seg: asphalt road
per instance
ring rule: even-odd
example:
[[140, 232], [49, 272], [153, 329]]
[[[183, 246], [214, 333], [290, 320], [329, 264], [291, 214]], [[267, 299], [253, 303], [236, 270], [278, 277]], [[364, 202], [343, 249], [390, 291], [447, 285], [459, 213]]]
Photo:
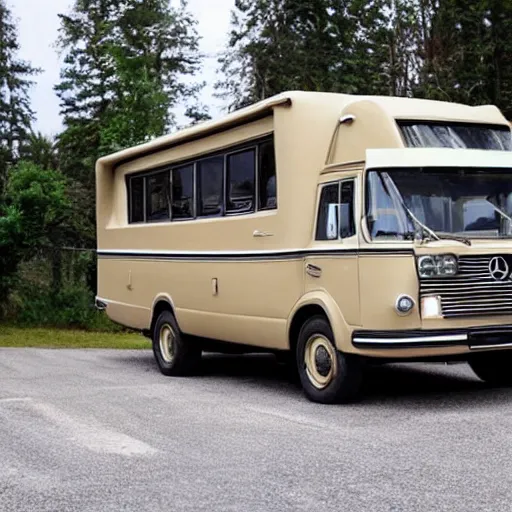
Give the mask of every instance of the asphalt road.
[[372, 511], [512, 511], [512, 390], [485, 388], [465, 365], [397, 365], [370, 370], [362, 403], [348, 406], [323, 406], [309, 403], [270, 356], [207, 356], [203, 376], [184, 379], [165, 378], [157, 371], [150, 352], [79, 350], [0, 349], [0, 508], [1, 512], [122, 511], [244, 511], [253, 512], [286, 511]]

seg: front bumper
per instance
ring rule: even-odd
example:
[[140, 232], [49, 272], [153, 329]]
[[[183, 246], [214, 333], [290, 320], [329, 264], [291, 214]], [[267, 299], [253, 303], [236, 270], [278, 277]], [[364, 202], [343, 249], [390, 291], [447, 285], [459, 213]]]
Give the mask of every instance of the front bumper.
[[467, 347], [471, 350], [495, 349], [512, 347], [512, 325], [500, 326], [479, 327], [462, 329], [430, 330], [381, 331], [354, 331], [352, 338], [352, 344], [359, 349], [396, 349], [446, 347]]

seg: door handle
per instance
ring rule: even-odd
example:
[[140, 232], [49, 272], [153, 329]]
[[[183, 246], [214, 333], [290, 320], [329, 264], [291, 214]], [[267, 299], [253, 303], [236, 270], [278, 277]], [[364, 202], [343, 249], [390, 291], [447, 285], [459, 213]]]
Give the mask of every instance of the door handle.
[[319, 267], [315, 265], [309, 263], [307, 264], [306, 265], [306, 273], [311, 276], [317, 278], [321, 277], [322, 273], [322, 269]]
[[273, 236], [273, 233], [266, 232], [258, 230], [255, 230], [253, 233], [253, 237], [268, 237]]

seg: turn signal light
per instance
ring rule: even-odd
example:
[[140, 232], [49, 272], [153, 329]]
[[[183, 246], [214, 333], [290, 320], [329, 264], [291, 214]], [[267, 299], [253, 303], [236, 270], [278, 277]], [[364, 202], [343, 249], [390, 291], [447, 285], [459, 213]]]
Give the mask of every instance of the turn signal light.
[[426, 319], [437, 318], [442, 318], [441, 300], [439, 296], [426, 296], [421, 299], [421, 308], [422, 318]]

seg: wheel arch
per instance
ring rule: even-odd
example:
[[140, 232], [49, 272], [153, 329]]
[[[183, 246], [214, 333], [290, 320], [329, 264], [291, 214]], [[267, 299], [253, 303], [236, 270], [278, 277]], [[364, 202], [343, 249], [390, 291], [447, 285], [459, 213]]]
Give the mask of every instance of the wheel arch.
[[351, 334], [350, 330], [337, 304], [331, 296], [325, 292], [315, 291], [305, 295], [296, 303], [289, 316], [287, 327], [287, 335], [290, 350], [294, 350], [301, 327], [308, 318], [317, 314], [323, 314], [328, 320], [333, 331], [336, 347], [340, 350], [347, 352], [353, 352], [350, 338]]
[[177, 323], [174, 304], [172, 298], [167, 294], [159, 294], [154, 300], [151, 308], [150, 325], [148, 330], [150, 335], [152, 334], [154, 327], [156, 321], [159, 315], [164, 311], [168, 311], [172, 313]]

